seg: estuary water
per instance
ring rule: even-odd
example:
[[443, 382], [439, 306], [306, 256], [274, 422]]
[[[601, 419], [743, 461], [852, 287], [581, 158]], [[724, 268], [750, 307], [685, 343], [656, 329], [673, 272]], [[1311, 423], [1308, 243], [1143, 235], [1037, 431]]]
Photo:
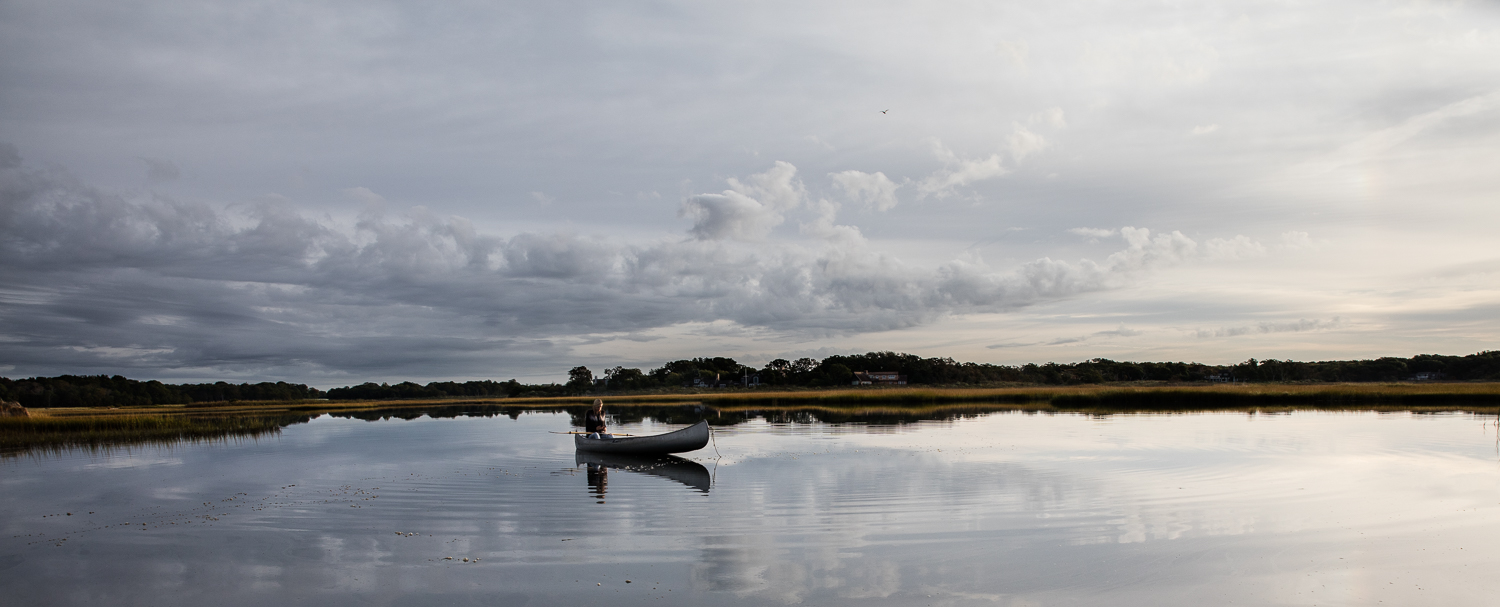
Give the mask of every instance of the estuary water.
[[[325, 415], [257, 439], [20, 454], [0, 460], [0, 599], [6, 605], [912, 605], [1494, 605], [1500, 595], [1500, 449], [1493, 415], [1354, 412], [1120, 414], [1108, 416], [978, 411], [909, 421], [850, 417], [821, 422], [818, 413], [743, 414], [718, 424], [711, 447], [670, 461], [590, 460], [573, 452], [568, 413], [539, 410], [489, 416], [359, 420]], [[651, 434], [686, 426], [690, 410], [673, 416], [633, 417], [613, 426], [616, 432]]]

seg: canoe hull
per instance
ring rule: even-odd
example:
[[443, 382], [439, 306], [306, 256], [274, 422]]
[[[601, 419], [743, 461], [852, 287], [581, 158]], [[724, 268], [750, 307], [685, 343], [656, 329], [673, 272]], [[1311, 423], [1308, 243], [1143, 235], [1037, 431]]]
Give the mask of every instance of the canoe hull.
[[659, 435], [638, 437], [618, 437], [607, 439], [594, 439], [584, 435], [574, 435], [575, 447], [578, 451], [619, 454], [658, 454], [679, 453], [698, 450], [706, 446], [710, 439], [709, 425], [705, 420], [690, 427]]

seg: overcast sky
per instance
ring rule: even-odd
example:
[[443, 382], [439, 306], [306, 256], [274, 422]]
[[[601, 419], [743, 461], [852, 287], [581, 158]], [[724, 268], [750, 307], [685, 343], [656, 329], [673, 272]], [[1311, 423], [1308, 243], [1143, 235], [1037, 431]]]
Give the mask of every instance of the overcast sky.
[[676, 3], [89, 2], [0, 0], [0, 375], [110, 374], [167, 380], [296, 381], [326, 387], [365, 381], [477, 379], [561, 380], [572, 365], [651, 367], [676, 358], [727, 355], [746, 363], [883, 349], [1001, 364], [1106, 358], [1234, 363], [1251, 357], [1308, 360], [1470, 353], [1500, 346], [1500, 9], [1494, 2], [846, 2]]

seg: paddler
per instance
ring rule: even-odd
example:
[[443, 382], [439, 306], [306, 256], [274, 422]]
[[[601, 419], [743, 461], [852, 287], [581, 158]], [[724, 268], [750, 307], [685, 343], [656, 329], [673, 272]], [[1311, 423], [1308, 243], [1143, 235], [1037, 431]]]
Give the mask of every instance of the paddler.
[[602, 399], [596, 399], [593, 404], [590, 410], [586, 413], [584, 427], [584, 431], [589, 433], [589, 438], [612, 438], [612, 435], [608, 434], [605, 422], [605, 416], [603, 410], [603, 403]]

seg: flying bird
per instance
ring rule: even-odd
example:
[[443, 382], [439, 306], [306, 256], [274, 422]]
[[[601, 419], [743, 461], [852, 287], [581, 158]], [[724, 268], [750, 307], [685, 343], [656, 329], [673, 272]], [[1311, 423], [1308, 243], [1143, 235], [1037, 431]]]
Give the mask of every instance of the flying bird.
[[889, 111], [888, 109], [887, 110], [883, 110], [879, 113], [885, 114]]

